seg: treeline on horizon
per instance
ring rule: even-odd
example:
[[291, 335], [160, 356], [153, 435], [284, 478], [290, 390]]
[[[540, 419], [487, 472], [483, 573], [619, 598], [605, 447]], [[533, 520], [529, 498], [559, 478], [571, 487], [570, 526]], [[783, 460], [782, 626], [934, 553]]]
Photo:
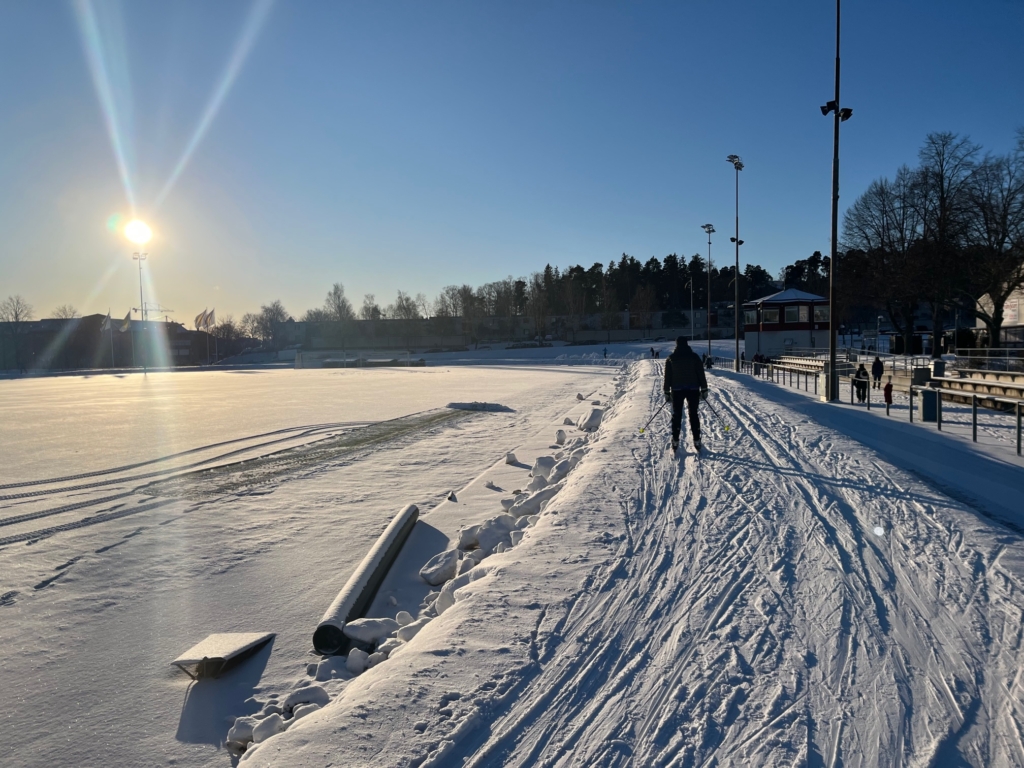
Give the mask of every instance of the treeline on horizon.
[[[916, 314], [922, 305], [930, 309], [935, 350], [949, 311], [960, 310], [985, 322], [990, 339], [999, 340], [1006, 300], [1024, 284], [1024, 128], [1018, 130], [1016, 146], [1006, 154], [987, 153], [967, 138], [948, 132], [928, 134], [918, 154], [917, 167], [901, 166], [893, 178], [876, 179], [844, 214], [842, 245], [837, 273], [837, 295], [833, 315], [840, 322], [884, 312], [909, 349]], [[484, 317], [529, 317], [541, 333], [552, 316], [566, 317], [575, 328], [585, 316], [601, 315], [601, 328], [618, 328], [625, 309], [638, 327], [648, 327], [653, 312], [668, 312], [668, 325], [687, 326], [687, 309], [702, 309], [708, 307], [708, 266], [704, 256], [651, 258], [644, 262], [624, 253], [618, 261], [561, 267], [549, 265], [527, 278], [507, 278], [479, 286], [447, 285], [433, 300], [399, 290], [394, 302], [381, 307], [373, 294], [366, 294], [358, 310], [351, 305], [340, 282], [333, 285], [322, 306], [307, 310], [298, 320], [312, 322], [393, 319], [460, 318], [470, 334]], [[280, 301], [273, 301], [235, 321], [229, 314], [212, 331], [222, 338], [248, 337], [272, 342], [275, 324], [294, 319]], [[780, 270], [778, 280], [788, 287], [827, 296], [831, 259], [817, 252]], [[749, 263], [739, 276], [740, 302], [760, 298], [778, 290], [768, 270]], [[734, 300], [734, 267], [710, 266], [711, 304]], [[32, 307], [18, 294], [0, 302], [0, 321], [17, 322], [33, 319]], [[76, 308], [65, 304], [53, 311], [55, 317], [76, 317]]]

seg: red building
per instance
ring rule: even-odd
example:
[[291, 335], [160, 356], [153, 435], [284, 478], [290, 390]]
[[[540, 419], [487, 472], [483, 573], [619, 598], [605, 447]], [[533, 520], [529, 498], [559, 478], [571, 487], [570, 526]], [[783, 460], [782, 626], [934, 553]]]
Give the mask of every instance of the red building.
[[744, 304], [745, 353], [748, 360], [758, 353], [771, 357], [777, 356], [798, 348], [827, 349], [829, 340], [829, 306], [827, 298], [791, 288]]

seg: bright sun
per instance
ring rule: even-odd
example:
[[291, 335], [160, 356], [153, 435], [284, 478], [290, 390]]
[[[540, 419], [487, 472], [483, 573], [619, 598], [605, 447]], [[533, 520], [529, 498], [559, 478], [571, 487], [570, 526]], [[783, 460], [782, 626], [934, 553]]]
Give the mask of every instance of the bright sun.
[[139, 245], [143, 245], [151, 239], [152, 233], [150, 227], [140, 220], [136, 219], [130, 222], [125, 226], [124, 231], [125, 236], [131, 241]]

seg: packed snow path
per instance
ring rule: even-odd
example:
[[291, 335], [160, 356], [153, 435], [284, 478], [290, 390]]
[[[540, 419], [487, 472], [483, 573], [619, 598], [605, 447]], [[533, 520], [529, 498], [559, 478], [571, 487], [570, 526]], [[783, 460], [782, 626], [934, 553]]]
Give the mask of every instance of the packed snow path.
[[[564, 617], [549, 627], [537, 678], [500, 722], [479, 763], [521, 765], [816, 765], [1024, 765], [1020, 676], [1022, 613], [1020, 537], [992, 525], [846, 438], [764, 398], [753, 397], [742, 383], [716, 376], [711, 403], [735, 426], [728, 437], [711, 421], [708, 456], [677, 458], [664, 450], [664, 438], [632, 442], [633, 463], [613, 473], [613, 488], [633, 490], [619, 500], [626, 536], [613, 560], [597, 568]], [[661, 401], [653, 370], [648, 386], [652, 411]], [[1002, 561], [1012, 551], [1012, 567]]]
[[[991, 511], [950, 498], [935, 483], [885, 460], [879, 452], [807, 416], [818, 408], [837, 410], [740, 375], [714, 375], [710, 402], [733, 427], [727, 434], [704, 408], [707, 453], [669, 453], [666, 413], [643, 436], [637, 430], [661, 404], [659, 362], [634, 365], [615, 405], [590, 443], [590, 452], [518, 547], [484, 561], [489, 573], [456, 593], [456, 605], [428, 624], [401, 654], [353, 680], [330, 705], [246, 756], [245, 764], [318, 766], [339, 761], [364, 765], [569, 766], [842, 766], [1022, 766], [1021, 635], [1024, 604], [1022, 536], [989, 517]], [[1021, 477], [1016, 465], [992, 466], [1005, 483]], [[970, 450], [950, 439], [948, 450]]]

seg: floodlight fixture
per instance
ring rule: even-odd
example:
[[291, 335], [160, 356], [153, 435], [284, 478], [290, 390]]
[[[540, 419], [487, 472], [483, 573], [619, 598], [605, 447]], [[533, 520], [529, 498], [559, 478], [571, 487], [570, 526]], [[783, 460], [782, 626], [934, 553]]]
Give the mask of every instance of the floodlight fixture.
[[851, 108], [842, 108], [839, 113], [841, 123], [851, 118], [854, 111]]
[[732, 154], [727, 156], [727, 161], [733, 164], [734, 168], [738, 171], [743, 170], [744, 166], [741, 159], [738, 155]]
[[713, 225], [708, 223], [701, 226], [702, 229], [709, 235], [716, 231]]

